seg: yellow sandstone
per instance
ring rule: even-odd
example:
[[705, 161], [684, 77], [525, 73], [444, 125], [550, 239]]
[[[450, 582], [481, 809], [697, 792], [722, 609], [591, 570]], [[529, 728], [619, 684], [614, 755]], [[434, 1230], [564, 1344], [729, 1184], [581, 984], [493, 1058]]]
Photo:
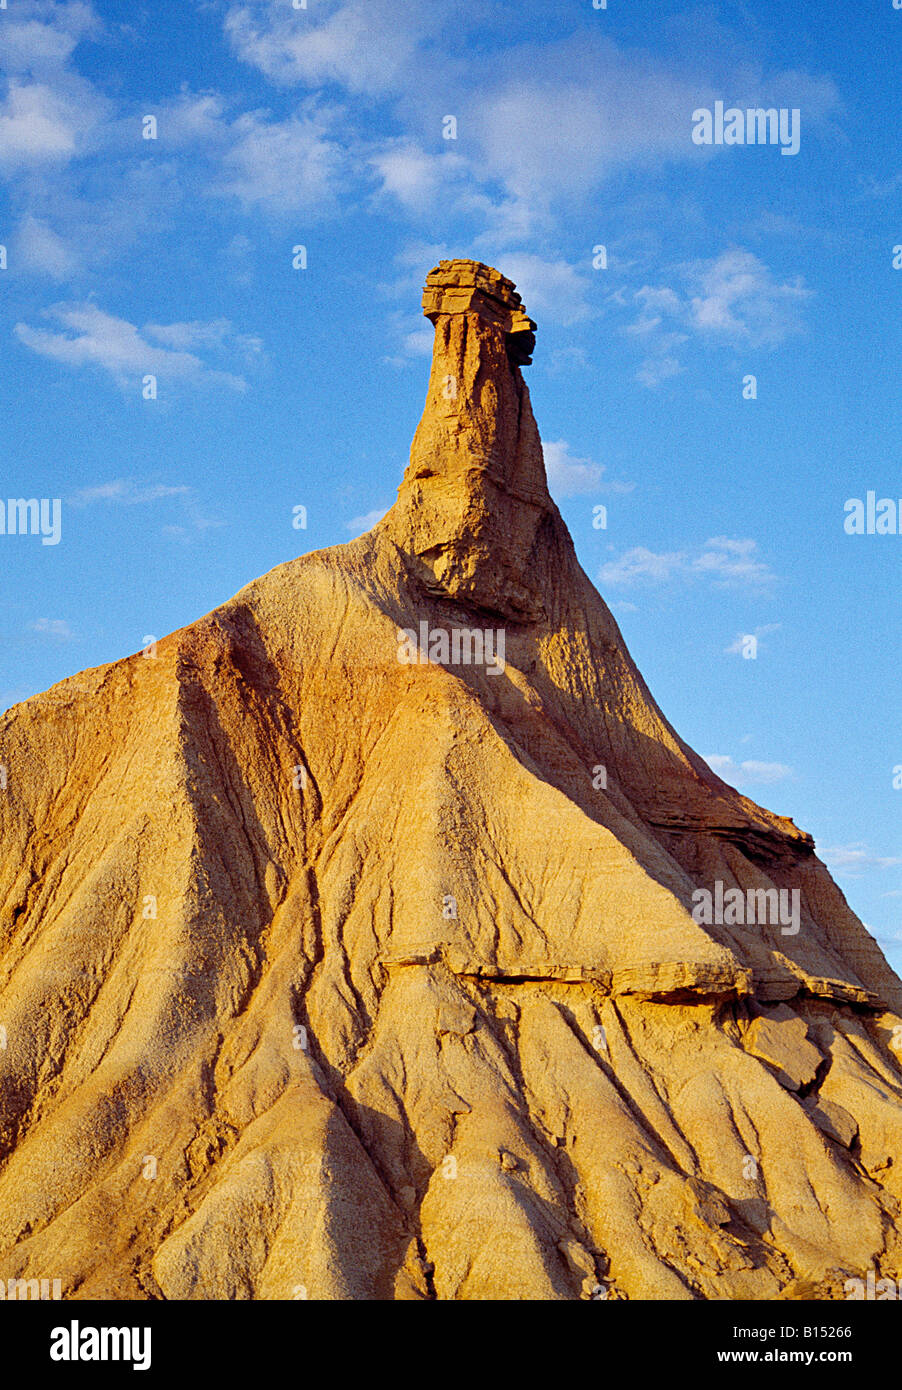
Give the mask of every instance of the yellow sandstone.
[[[394, 508], [361, 539], [287, 562], [154, 649], [67, 680], [0, 717], [0, 1025], [0, 1279], [61, 1277], [64, 1298], [481, 1300], [842, 1298], [844, 1278], [900, 1274], [902, 986], [815, 854], [812, 837], [729, 788], [666, 722], [629, 655], [614, 618], [586, 576], [547, 487], [541, 445], [520, 368], [531, 356], [535, 331], [511, 282], [485, 265], [446, 261], [428, 277], [424, 307], [436, 330], [427, 402]], [[697, 923], [692, 892], [724, 888], [799, 891], [800, 926]], [[458, 651], [457, 662], [417, 656], [424, 630], [438, 653]]]

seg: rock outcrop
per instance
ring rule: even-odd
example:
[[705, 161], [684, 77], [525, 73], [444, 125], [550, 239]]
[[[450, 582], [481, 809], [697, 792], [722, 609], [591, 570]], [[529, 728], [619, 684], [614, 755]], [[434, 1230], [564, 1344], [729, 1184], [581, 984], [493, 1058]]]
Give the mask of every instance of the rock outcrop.
[[477, 262], [450, 261], [429, 275], [424, 305], [436, 332], [427, 403], [395, 507], [360, 540], [289, 561], [154, 649], [66, 681], [0, 717], [0, 1279], [61, 1277], [66, 1298], [265, 1299], [761, 1299], [842, 1296], [844, 1278], [900, 1273], [902, 986], [816, 856], [810, 836], [729, 788], [670, 728], [633, 664], [613, 617], [583, 572], [548, 486], [524, 377], [535, 331], [510, 281]]

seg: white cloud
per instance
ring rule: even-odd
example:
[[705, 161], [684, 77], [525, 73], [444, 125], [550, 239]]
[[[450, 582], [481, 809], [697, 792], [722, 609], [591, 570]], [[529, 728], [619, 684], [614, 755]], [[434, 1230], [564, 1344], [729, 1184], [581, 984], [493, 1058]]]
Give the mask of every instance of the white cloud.
[[639, 581], [665, 582], [686, 569], [686, 556], [684, 552], [657, 553], [639, 545], [628, 550], [618, 560], [605, 563], [599, 574], [600, 582], [612, 585], [626, 585]]
[[[535, 240], [538, 233], [544, 230], [554, 234], [554, 220], [547, 211], [524, 199], [510, 196], [493, 197], [486, 193], [470, 194], [461, 204], [475, 219], [479, 218], [486, 229], [474, 238], [473, 247], [490, 262], [507, 255], [506, 248]], [[473, 177], [485, 177], [487, 172], [477, 166]]]
[[703, 755], [706, 763], [724, 780], [732, 783], [757, 784], [772, 784], [777, 783], [793, 775], [793, 769], [781, 763], [746, 760], [738, 764], [728, 755]]
[[435, 207], [439, 200], [448, 196], [449, 185], [453, 182], [465, 183], [469, 169], [467, 160], [450, 149], [436, 155], [426, 151], [415, 140], [405, 137], [392, 140], [371, 156], [370, 163], [380, 180], [381, 191], [396, 198], [408, 213], [425, 214]]
[[89, 505], [96, 502], [105, 502], [123, 505], [141, 505], [176, 496], [187, 496], [193, 491], [190, 487], [183, 485], [140, 485], [131, 479], [119, 478], [106, 483], [79, 490], [70, 500], [71, 504], [78, 506]]
[[690, 139], [690, 113], [699, 103], [699, 85], [667, 73], [652, 61], [617, 49], [613, 44], [572, 40], [525, 51], [516, 74], [493, 84], [488, 73], [464, 109], [463, 121], [474, 131], [486, 169], [502, 182], [509, 195], [544, 209], [560, 199], [587, 197], [619, 164], [651, 161], [660, 157], [691, 158], [695, 152]]
[[492, 180], [491, 172], [478, 160], [464, 156], [451, 145], [438, 152], [427, 149], [417, 138], [407, 135], [392, 138], [375, 149], [368, 157], [369, 168], [379, 181], [378, 193], [383, 197], [396, 200], [406, 215], [432, 228], [452, 211], [455, 218], [468, 217], [483, 229], [472, 241], [472, 250], [489, 261], [497, 261], [500, 249], [530, 238], [542, 219], [523, 201], [486, 191]]
[[65, 279], [77, 266], [77, 259], [71, 246], [49, 226], [47, 222], [28, 214], [23, 219], [19, 226], [16, 247], [17, 260], [23, 269], [47, 275], [56, 280]]
[[686, 370], [677, 358], [668, 354], [645, 358], [636, 372], [636, 379], [642, 384], [654, 389], [667, 380]]
[[819, 852], [822, 859], [835, 871], [851, 875], [856, 875], [871, 871], [902, 865], [902, 858], [876, 855], [864, 842], [854, 842], [849, 844], [821, 848]]
[[391, 508], [387, 507], [376, 508], [367, 513], [352, 519], [346, 523], [346, 530], [356, 535], [362, 534], [373, 528]]
[[[188, 194], [238, 201], [244, 209], [276, 217], [302, 216], [306, 221], [333, 213], [356, 168], [352, 142], [336, 135], [342, 113], [305, 103], [282, 121], [262, 110], [228, 117], [226, 99], [212, 93], [183, 93], [169, 102], [150, 103], [159, 123], [159, 144], [145, 147], [140, 143], [138, 119], [133, 112], [102, 125], [103, 160], [70, 162], [76, 154], [94, 152], [101, 138], [78, 142], [67, 127], [57, 132], [59, 160], [42, 165], [42, 177], [28, 180], [27, 209], [20, 222], [15, 248], [19, 267], [60, 280], [114, 258], [130, 246], [172, 224], [185, 205]], [[247, 282], [252, 269], [247, 256], [232, 274]]]
[[[566, 203], [587, 201], [613, 172], [626, 167], [715, 157], [692, 143], [691, 111], [724, 95], [720, 81], [728, 81], [733, 94], [786, 91], [786, 104], [797, 106], [804, 94], [808, 122], [824, 118], [838, 103], [834, 84], [801, 72], [768, 74], [752, 69], [733, 53], [714, 90], [704, 56], [696, 53], [668, 62], [636, 46], [621, 47], [603, 36], [576, 35], [560, 41], [511, 42], [508, 17], [484, 0], [456, 7], [439, 0], [311, 0], [307, 9], [295, 9], [285, 0], [231, 0], [224, 27], [236, 54], [278, 86], [298, 86], [308, 91], [338, 89], [343, 97], [390, 100], [401, 133], [373, 158], [385, 190], [394, 194], [410, 215], [427, 216], [471, 214], [483, 224], [477, 242], [521, 243], [559, 225]], [[459, 119], [460, 145], [439, 155], [441, 118], [449, 112]]]
[[204, 515], [196, 504], [189, 499], [185, 507], [186, 519], [189, 525], [169, 524], [161, 528], [162, 533], [175, 539], [185, 541], [195, 539], [198, 533], [202, 534], [211, 529], [219, 528], [226, 525], [225, 521]]
[[284, 0], [260, 0], [253, 5], [242, 3], [230, 5], [224, 26], [237, 55], [277, 84], [301, 84], [308, 87], [338, 83], [355, 93], [370, 95], [396, 91], [404, 84], [420, 41], [445, 21], [441, 5], [409, 0], [321, 0], [307, 10], [295, 10]]
[[630, 548], [619, 559], [603, 565], [598, 580], [605, 585], [628, 585], [643, 581], [663, 583], [680, 578], [690, 579], [709, 578], [718, 587], [743, 587], [758, 591], [767, 589], [777, 577], [767, 564], [756, 557], [757, 544], [754, 540], [713, 537], [694, 554], [686, 551], [656, 553], [642, 546]]
[[667, 285], [644, 285], [632, 294], [639, 314], [625, 329], [646, 354], [636, 374], [640, 383], [653, 388], [685, 369], [678, 353], [691, 336], [703, 341], [723, 341], [735, 347], [775, 347], [791, 335], [802, 331], [801, 306], [812, 296], [799, 277], [782, 283], [758, 257], [740, 247], [728, 248], [711, 260], [698, 260], [677, 268], [682, 282], [679, 291]]
[[570, 454], [569, 444], [564, 440], [542, 442], [549, 491], [560, 496], [571, 496], [595, 492], [601, 481], [603, 467], [586, 458], [579, 458]]
[[202, 93], [180, 93], [173, 101], [156, 104], [150, 109], [157, 116], [159, 137], [164, 140], [166, 149], [197, 145], [205, 145], [212, 148], [227, 138], [228, 126], [224, 118], [226, 104], [221, 95], [212, 92]]
[[64, 67], [78, 44], [86, 37], [98, 37], [102, 31], [102, 27], [90, 4], [75, 0], [61, 4], [54, 0], [17, 0], [3, 17], [3, 44], [0, 50], [0, 68], [8, 72], [40, 72]]
[[671, 289], [665, 286], [657, 287], [644, 286], [635, 292], [633, 298], [640, 307], [639, 315], [633, 324], [628, 326], [627, 332], [639, 338], [649, 336], [662, 326], [665, 316], [679, 314], [682, 306], [678, 295]]
[[14, 247], [20, 268], [61, 280], [86, 268], [106, 265], [126, 249], [171, 223], [172, 215], [185, 196], [172, 162], [149, 160], [133, 166], [115, 159], [107, 151], [102, 162], [93, 160], [27, 178], [27, 208], [20, 220]]
[[[699, 150], [691, 140], [691, 111], [724, 96], [724, 90], [714, 90], [707, 55], [696, 50], [693, 60], [667, 63], [640, 47], [620, 47], [610, 40], [579, 35], [562, 41], [527, 45], [493, 53], [472, 72], [472, 96], [463, 102], [461, 129], [473, 130], [483, 167], [503, 184], [508, 195], [538, 208], [554, 209], [563, 200], [586, 199], [618, 168], [713, 158], [713, 152]], [[797, 71], [765, 74], [733, 60], [717, 80], [729, 80], [732, 96], [755, 93], [754, 106], [765, 89], [770, 94], [764, 105], [805, 106], [806, 128], [825, 122], [839, 103], [835, 83]]]
[[605, 465], [595, 463], [589, 458], [578, 457], [571, 454], [569, 443], [564, 440], [554, 441], [543, 441], [542, 445], [549, 488], [553, 494], [564, 497], [586, 494], [600, 491], [622, 493], [633, 491], [634, 484], [604, 480]]
[[145, 335], [169, 348], [178, 350], [227, 348], [239, 352], [249, 361], [260, 356], [263, 346], [262, 339], [257, 336], [237, 333], [230, 320], [220, 319], [208, 322], [198, 321], [175, 323], [168, 325], [146, 324], [144, 330]]
[[100, 26], [89, 4], [54, 4], [41, 0], [23, 0], [3, 15], [2, 44], [0, 48], [0, 68], [6, 75], [6, 87], [0, 106], [0, 167], [7, 176], [64, 164], [88, 148], [89, 139], [111, 106], [92, 84], [73, 71], [68, 63], [79, 41], [100, 32]]
[[[294, 9], [288, 0], [226, 0], [225, 31], [236, 54], [277, 85], [302, 89], [300, 108], [277, 116], [259, 108], [232, 117], [239, 103], [214, 91], [186, 92], [151, 105], [160, 122], [161, 145], [144, 153], [140, 186], [134, 169], [138, 115], [132, 101], [115, 104], [72, 68], [77, 44], [104, 34], [89, 3], [18, 0], [3, 21], [10, 89], [0, 100], [0, 170], [46, 170], [43, 201], [28, 206], [35, 223], [23, 265], [59, 278], [136, 240], [152, 217], [157, 227], [188, 187], [235, 199], [247, 210], [307, 220], [337, 212], [345, 194], [363, 195], [377, 182], [409, 218], [427, 220], [432, 235], [444, 233], [440, 218], [471, 220], [470, 248], [495, 263], [503, 257], [535, 315], [569, 325], [586, 317], [589, 277], [563, 260], [514, 249], [536, 243], [539, 230], [555, 245], [572, 202], [589, 200], [613, 170], [629, 165], [706, 157], [691, 142], [691, 110], [717, 96], [687, 63], [669, 65], [635, 47], [623, 48], [600, 36], [512, 45], [508, 18], [486, 0], [454, 7], [441, 0], [310, 0], [307, 9]], [[748, 266], [688, 266], [678, 314], [669, 309], [647, 337], [639, 379], [655, 386], [683, 370], [678, 349], [684, 333], [744, 332], [748, 342], [770, 342], [789, 330], [801, 286], [749, 280]], [[802, 73], [764, 75], [741, 73], [740, 87], [784, 84], [789, 104], [798, 105], [801, 92], [814, 120], [835, 106], [833, 85]], [[106, 164], [91, 167], [77, 195], [58, 175], [61, 168], [102, 149]], [[443, 142], [439, 122], [446, 111], [458, 115], [461, 139]], [[395, 137], [387, 141], [374, 98], [389, 99]], [[116, 194], [112, 180], [130, 180], [127, 197]], [[118, 195], [124, 205], [108, 216], [106, 205]], [[328, 108], [312, 92], [327, 93]], [[480, 41], [468, 47], [470, 29]]]
[[30, 625], [32, 631], [59, 641], [69, 641], [74, 640], [75, 635], [67, 621], [58, 619], [39, 618]]
[[768, 268], [753, 254], [740, 248], [729, 248], [712, 261], [697, 261], [685, 268], [685, 279], [697, 291], [690, 300], [691, 321], [699, 332], [724, 335], [734, 341], [756, 346], [775, 345], [801, 329], [797, 311], [800, 305], [812, 296], [799, 277], [781, 284]]
[[757, 558], [757, 542], [751, 539], [737, 539], [720, 536], [707, 540], [701, 553], [691, 559], [692, 572], [712, 577], [718, 585], [723, 586], [738, 584], [751, 587], [768, 587], [776, 577], [767, 564]]
[[215, 189], [219, 194], [235, 196], [245, 207], [258, 207], [271, 214], [323, 215], [335, 211], [337, 194], [351, 176], [351, 160], [346, 144], [333, 135], [338, 113], [317, 109], [310, 104], [283, 121], [270, 121], [264, 112], [248, 113], [237, 118], [229, 128], [231, 145], [222, 158], [223, 177]]
[[412, 356], [418, 356], [431, 357], [434, 343], [434, 329], [430, 326], [414, 328], [404, 336], [404, 350]]
[[[108, 371], [121, 386], [128, 386], [150, 373], [165, 381], [218, 384], [237, 390], [246, 390], [246, 381], [241, 377], [209, 366], [194, 353], [153, 345], [135, 325], [107, 313], [91, 302], [77, 304], [58, 304], [44, 311], [44, 316], [56, 320], [66, 331], [54, 332], [19, 323], [15, 327], [15, 334], [23, 344], [43, 356], [72, 367], [96, 366]], [[166, 333], [161, 325], [152, 325], [145, 332]]]
[[673, 290], [663, 286], [658, 287], [642, 286], [632, 297], [639, 306], [638, 318], [626, 328], [626, 333], [637, 340], [648, 354], [640, 365], [636, 375], [641, 384], [653, 388], [685, 370], [675, 352], [688, 340], [688, 334], [664, 325], [667, 318], [680, 315], [682, 311], [681, 301]]
[[167, 524], [161, 527], [161, 533], [177, 540], [189, 541], [210, 530], [225, 525], [225, 521], [205, 515], [200, 506], [195, 489], [186, 485], [171, 485], [139, 482], [130, 478], [116, 478], [104, 483], [81, 489], [68, 500], [71, 506], [82, 507], [100, 504], [118, 506], [142, 506], [165, 501], [176, 502], [185, 523]]
[[792, 768], [779, 763], [771, 763], [752, 760], [745, 760], [740, 765], [741, 771], [749, 781], [768, 783], [780, 781], [792, 774]]
[[46, 84], [12, 81], [0, 110], [0, 165], [8, 173], [38, 164], [64, 162], [74, 155], [85, 129], [78, 110], [62, 95]]

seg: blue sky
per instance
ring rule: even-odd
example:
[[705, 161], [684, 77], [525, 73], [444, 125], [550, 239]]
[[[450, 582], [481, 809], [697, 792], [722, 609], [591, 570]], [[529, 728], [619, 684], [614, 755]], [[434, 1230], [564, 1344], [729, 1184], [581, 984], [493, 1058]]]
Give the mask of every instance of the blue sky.
[[[431, 331], [418, 310], [424, 274], [444, 255], [477, 256], [515, 279], [540, 330], [528, 380], [556, 495], [585, 568], [609, 603], [655, 696], [680, 733], [740, 789], [811, 831], [854, 908], [902, 967], [902, 793], [898, 671], [902, 535], [846, 535], [846, 500], [901, 496], [899, 375], [902, 219], [898, 95], [902, 15], [889, 0], [826, 7], [772, 2], [704, 5], [578, 0], [306, 0], [156, 0], [155, 4], [10, 0], [0, 10], [0, 207], [3, 466], [0, 496], [62, 499], [60, 544], [29, 535], [1, 535], [0, 708], [194, 620], [278, 562], [359, 534], [393, 501], [424, 399]], [[799, 153], [784, 156], [778, 144], [696, 145], [692, 113], [716, 105], [799, 111]], [[596, 506], [607, 507], [607, 529], [592, 528]], [[292, 527], [295, 507], [307, 508], [307, 529]], [[759, 641], [754, 660], [741, 653], [747, 635]]]

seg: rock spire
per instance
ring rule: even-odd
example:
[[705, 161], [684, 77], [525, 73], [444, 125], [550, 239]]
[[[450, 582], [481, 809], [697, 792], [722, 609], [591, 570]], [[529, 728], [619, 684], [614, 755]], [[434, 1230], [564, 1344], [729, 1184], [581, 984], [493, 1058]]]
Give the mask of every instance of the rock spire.
[[386, 526], [431, 593], [453, 597], [518, 622], [533, 622], [543, 615], [541, 572], [548, 557], [536, 554], [543, 538], [547, 540], [557, 512], [548, 492], [541, 442], [520, 368], [531, 361], [536, 325], [528, 316], [512, 282], [493, 269], [471, 259], [442, 261], [427, 277], [423, 298], [424, 313], [435, 326], [433, 359], [425, 409], [413, 441], [410, 462]]

